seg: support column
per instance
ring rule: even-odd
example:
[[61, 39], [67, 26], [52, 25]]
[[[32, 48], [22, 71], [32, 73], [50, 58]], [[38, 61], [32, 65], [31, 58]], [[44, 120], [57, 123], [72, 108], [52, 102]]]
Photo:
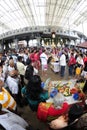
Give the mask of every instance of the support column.
[[28, 45], [29, 41], [29, 38], [26, 38], [27, 46], [28, 47], [29, 47], [29, 43]]
[[14, 39], [13, 41], [15, 45], [15, 50], [18, 51], [18, 39]]
[[37, 46], [40, 47], [41, 46], [40, 39], [42, 38], [38, 37], [37, 38]]
[[3, 40], [4, 39], [0, 40], [0, 52], [4, 52], [4, 44]]

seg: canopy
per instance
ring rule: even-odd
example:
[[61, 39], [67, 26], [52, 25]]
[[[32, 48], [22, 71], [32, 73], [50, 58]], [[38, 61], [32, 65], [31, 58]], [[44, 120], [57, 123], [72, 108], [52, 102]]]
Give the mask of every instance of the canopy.
[[85, 43], [78, 44], [77, 47], [82, 48], [83, 48], [87, 49], [87, 42], [83, 42]]
[[41, 26], [57, 26], [70, 29], [74, 29], [85, 21], [87, 21], [87, 0], [0, 0], [0, 34], [3, 33], [17, 29], [24, 28], [24, 27]]

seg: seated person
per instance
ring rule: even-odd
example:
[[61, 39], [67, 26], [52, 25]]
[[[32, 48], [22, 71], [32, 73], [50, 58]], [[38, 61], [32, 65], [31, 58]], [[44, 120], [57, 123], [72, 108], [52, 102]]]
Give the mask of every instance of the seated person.
[[[37, 115], [38, 119], [42, 120], [43, 121], [50, 121], [54, 119], [55, 119], [62, 114], [67, 113], [69, 108], [69, 107], [68, 103], [65, 102], [65, 98], [63, 94], [61, 93], [59, 93], [55, 95], [53, 99], [53, 103], [48, 104], [50, 103], [40, 103], [38, 107]], [[44, 111], [45, 109], [47, 111]], [[44, 107], [44, 110], [43, 109]]]
[[2, 107], [6, 108], [10, 108], [14, 110], [16, 110], [16, 103], [12, 96], [10, 94], [4, 87], [4, 81], [0, 79], [0, 102], [2, 105]]
[[66, 128], [67, 129], [63, 129], [65, 130], [70, 129], [71, 130], [75, 129], [73, 130], [77, 130], [76, 127], [78, 123], [78, 118], [80, 118], [80, 117], [83, 113], [84, 108], [80, 105], [76, 104], [73, 104], [70, 108], [67, 114], [62, 115], [60, 116], [56, 119], [50, 122], [49, 127], [50, 125], [49, 130], [50, 130], [50, 128], [54, 130], [54, 129], [58, 130], [59, 129], [63, 130], [62, 128]]
[[15, 129], [20, 130], [25, 130], [26, 128], [27, 126], [28, 128], [28, 123], [21, 117], [14, 113], [5, 108], [2, 108], [2, 106], [0, 103], [0, 122], [1, 126], [4, 126], [2, 127], [6, 129], [4, 130], [17, 130]]
[[41, 102], [44, 102], [48, 99], [49, 95], [48, 91], [44, 90], [41, 86], [41, 81], [42, 83], [40, 76], [38, 75], [33, 75], [30, 79], [26, 87], [22, 88], [22, 92], [21, 90], [23, 96], [25, 96], [26, 100], [27, 100], [29, 105], [31, 109], [31, 110], [36, 111], [37, 111], [38, 104]]

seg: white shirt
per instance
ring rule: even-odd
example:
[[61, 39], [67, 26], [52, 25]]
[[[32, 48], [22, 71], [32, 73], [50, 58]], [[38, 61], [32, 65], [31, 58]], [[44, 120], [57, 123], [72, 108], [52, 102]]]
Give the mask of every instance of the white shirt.
[[9, 73], [10, 71], [15, 70], [15, 68], [10, 66], [9, 64], [8, 69]]
[[20, 79], [16, 78], [15, 79], [9, 76], [8, 75], [6, 82], [9, 89], [12, 93], [13, 94], [18, 94], [18, 89], [19, 91], [18, 87], [18, 84], [19, 80]]
[[3, 108], [2, 110], [3, 110], [7, 112], [9, 112], [2, 115], [0, 115], [0, 124], [7, 130], [27, 130], [25, 129], [28, 125], [28, 123], [21, 117], [14, 113], [9, 111], [9, 110]]
[[48, 58], [46, 54], [44, 53], [43, 52], [40, 56], [42, 66], [43, 65], [47, 65], [47, 62]]
[[25, 73], [25, 65], [23, 63], [19, 62], [17, 62], [17, 67], [19, 74], [24, 75]]
[[84, 62], [82, 58], [78, 57], [76, 61], [78, 61], [76, 62], [84, 66]]
[[60, 66], [66, 66], [66, 58], [65, 54], [62, 54], [60, 57]]

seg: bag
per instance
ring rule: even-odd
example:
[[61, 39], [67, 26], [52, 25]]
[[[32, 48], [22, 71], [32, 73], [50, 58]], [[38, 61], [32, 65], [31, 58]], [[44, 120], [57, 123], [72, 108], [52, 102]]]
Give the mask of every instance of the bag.
[[77, 67], [76, 70], [76, 75], [80, 75], [81, 73], [81, 67]]
[[45, 103], [41, 102], [38, 107], [37, 114], [37, 118], [40, 120], [45, 122], [47, 119], [48, 114], [48, 110], [51, 104], [52, 103]]

